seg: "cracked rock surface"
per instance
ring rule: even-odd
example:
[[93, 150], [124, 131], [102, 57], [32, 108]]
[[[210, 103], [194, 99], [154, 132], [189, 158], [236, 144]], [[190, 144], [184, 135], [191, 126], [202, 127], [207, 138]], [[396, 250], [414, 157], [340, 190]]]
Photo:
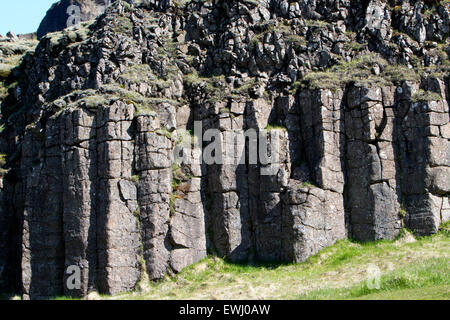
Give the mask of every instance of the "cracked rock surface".
[[[395, 238], [404, 226], [423, 236], [435, 233], [441, 223], [450, 220], [450, 146], [448, 4], [432, 5], [422, 1], [267, 0], [189, 1], [154, 0], [150, 1], [115, 1], [96, 19], [59, 32], [43, 35], [35, 50], [26, 54], [18, 67], [7, 76], [0, 75], [1, 94], [0, 179], [0, 292], [18, 292], [26, 299], [43, 299], [63, 295], [83, 297], [94, 291], [112, 295], [135, 289], [140, 281], [161, 279], [203, 259], [209, 251], [237, 262], [258, 261], [301, 262], [342, 238], [366, 241]], [[276, 171], [264, 176], [268, 163], [214, 164], [176, 161], [175, 154], [196, 155], [194, 121], [202, 122], [203, 131], [217, 128], [224, 151], [235, 148], [232, 134], [248, 130], [280, 137]], [[71, 288], [68, 270], [73, 265], [80, 269], [80, 288]], [[248, 144], [240, 145], [246, 158], [251, 156]], [[187, 137], [189, 142], [180, 148], [180, 141]], [[0, 50], [0, 57], [9, 55]]]

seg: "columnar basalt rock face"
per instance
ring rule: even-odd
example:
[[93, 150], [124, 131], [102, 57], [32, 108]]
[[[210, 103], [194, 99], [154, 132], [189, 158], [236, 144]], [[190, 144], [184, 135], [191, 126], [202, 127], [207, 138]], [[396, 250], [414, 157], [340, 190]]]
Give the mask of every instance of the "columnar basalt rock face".
[[390, 88], [365, 88], [351, 87], [348, 93], [347, 102], [348, 109], [345, 116], [346, 140], [346, 161], [348, 185], [347, 200], [348, 208], [351, 219], [352, 233], [357, 240], [384, 239], [392, 239], [402, 226], [398, 213], [400, 209], [396, 186], [396, 168], [394, 150], [394, 117], [392, 107], [383, 105], [383, 92], [390, 95]]
[[[85, 296], [92, 291], [114, 294], [135, 289], [141, 281], [161, 279], [203, 259], [209, 251], [234, 261], [302, 262], [320, 250], [346, 237], [367, 241], [395, 238], [404, 226], [421, 235], [429, 235], [450, 218], [450, 176], [448, 46], [448, 31], [439, 24], [448, 18], [449, 6], [430, 7], [416, 1], [241, 1], [154, 1], [116, 1], [94, 22], [43, 37], [35, 51], [27, 54], [18, 68], [0, 82], [8, 93], [1, 96], [3, 131], [0, 135], [1, 166], [0, 179], [0, 291], [18, 291], [27, 299], [42, 299], [60, 295]], [[219, 142], [230, 163], [195, 162], [202, 150], [207, 154], [211, 141]], [[258, 155], [278, 154], [272, 163], [265, 163]], [[73, 273], [80, 269], [80, 285], [73, 287]], [[218, 137], [202, 136], [210, 129], [217, 129]], [[246, 133], [244, 140], [235, 140], [240, 133]], [[274, 142], [268, 146], [258, 143], [265, 140]], [[404, 33], [392, 32], [396, 25]], [[405, 9], [415, 7], [413, 16]], [[194, 160], [179, 162], [179, 157]]]
[[[448, 220], [448, 196], [450, 188], [448, 176], [450, 155], [448, 135], [449, 117], [449, 109], [447, 100], [448, 94], [448, 85], [437, 79], [429, 79], [424, 83], [442, 98], [437, 101], [410, 102], [404, 105], [407, 109], [399, 109], [402, 117], [399, 124], [400, 138], [400, 144], [402, 152], [403, 184], [404, 205], [406, 210], [406, 223], [408, 227], [424, 235], [436, 232], [441, 221]], [[398, 99], [407, 99], [413, 89], [415, 84], [405, 84], [397, 89]]]

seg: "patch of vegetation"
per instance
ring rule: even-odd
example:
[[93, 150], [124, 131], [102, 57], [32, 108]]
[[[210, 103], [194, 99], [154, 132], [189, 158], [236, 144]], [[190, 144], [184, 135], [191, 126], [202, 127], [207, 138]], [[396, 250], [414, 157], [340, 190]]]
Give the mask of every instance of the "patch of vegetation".
[[34, 50], [37, 44], [37, 41], [29, 40], [24, 40], [17, 42], [0, 42], [0, 51], [2, 52], [2, 56], [0, 58], [0, 81], [5, 81], [10, 75], [12, 71], [15, 67], [19, 66], [23, 57], [26, 53]]
[[124, 90], [126, 88], [125, 84], [135, 84], [139, 85], [145, 83], [159, 91], [161, 91], [171, 86], [173, 82], [169, 77], [175, 75], [175, 69], [171, 69], [169, 66], [165, 71], [169, 71], [165, 78], [161, 78], [154, 74], [150, 66], [146, 64], [135, 64], [128, 67], [125, 72], [121, 73], [117, 81], [121, 86]]
[[411, 102], [422, 102], [437, 101], [441, 101], [442, 99], [442, 97], [437, 93], [430, 91], [426, 91], [421, 89], [413, 95], [411, 100], [413, 101]]
[[311, 182], [310, 181], [307, 181], [303, 182], [300, 186], [300, 187], [309, 188], [317, 188], [317, 186]]
[[287, 43], [292, 45], [294, 49], [299, 49], [307, 44], [307, 42], [305, 38], [294, 34], [290, 34], [292, 35], [289, 35], [285, 38]]
[[136, 107], [136, 111], [135, 116], [151, 115], [155, 115], [155, 111], [149, 106], [147, 105], [135, 104]]
[[[323, 72], [310, 72], [304, 77], [304, 81], [299, 85], [305, 85], [310, 88], [317, 89], [334, 89], [341, 88], [350, 83], [373, 86], [374, 85], [381, 86], [400, 82], [404, 80], [413, 80], [418, 81], [420, 78], [420, 74], [414, 70], [402, 65], [393, 65], [389, 64], [377, 54], [373, 53], [369, 53], [360, 56], [349, 62], [341, 60], [338, 64]], [[381, 67], [381, 72], [378, 76], [372, 72], [373, 67]]]
[[[440, 232], [430, 237], [421, 237], [405, 243], [401, 238], [390, 241], [385, 240], [360, 244], [349, 240], [342, 240], [320, 252], [303, 263], [295, 264], [269, 263], [256, 263], [252, 262], [236, 264], [214, 256], [209, 256], [198, 263], [185, 268], [182, 272], [174, 276], [167, 276], [159, 282], [151, 282], [147, 280], [145, 292], [139, 291], [127, 293], [111, 297], [101, 294], [100, 299], [137, 300], [170, 299], [174, 300], [187, 299], [209, 300], [214, 299], [384, 299], [450, 299], [449, 287], [450, 257], [449, 245], [450, 241], [450, 223], [441, 225]], [[376, 266], [381, 273], [379, 287], [371, 290], [367, 286], [368, 280], [373, 276], [369, 271], [368, 266]], [[175, 212], [175, 200], [181, 196], [173, 195], [170, 200], [172, 213]]]
[[125, 101], [130, 104], [134, 104], [136, 108], [136, 115], [140, 115], [144, 114], [155, 115], [155, 111], [153, 110], [151, 106], [159, 103], [166, 102], [174, 104], [178, 104], [178, 102], [168, 99], [149, 98], [145, 97], [138, 93], [134, 91], [127, 90], [115, 84], [111, 84], [109, 85], [105, 85], [100, 88], [100, 90], [103, 94], [107, 94], [110, 98], [119, 98]]
[[314, 27], [322, 29], [324, 29], [328, 27], [329, 23], [325, 22], [327, 21], [319, 20], [306, 20], [306, 26], [310, 27]]
[[[133, 213], [133, 214], [137, 219], [138, 217], [139, 218], [141, 213], [141, 209], [139, 205], [138, 205], [136, 209]], [[138, 224], [140, 225], [140, 220], [138, 219]], [[138, 229], [141, 230], [140, 226], [139, 227]]]
[[281, 130], [286, 131], [287, 129], [286, 127], [277, 125], [272, 125], [270, 124], [266, 126], [265, 130], [269, 131], [276, 130]]
[[262, 42], [264, 38], [267, 34], [277, 32], [275, 33], [281, 34], [282, 38], [286, 39], [288, 43], [301, 45], [303, 38], [295, 34], [295, 32], [290, 25], [291, 21], [286, 19], [276, 24], [271, 22], [259, 25], [259, 29], [263, 30], [254, 35], [250, 42], [250, 49], [255, 49], [258, 44]]
[[[234, 264], [214, 256], [210, 256], [174, 276], [167, 276], [158, 283], [150, 282], [146, 293], [138, 292], [122, 294], [108, 299], [134, 299], [138, 300], [157, 299], [363, 299], [450, 299], [449, 287], [450, 257], [449, 253], [450, 235], [443, 225], [439, 233], [433, 236], [418, 238], [413, 242], [404, 242], [399, 239], [392, 241], [387, 240], [361, 244], [348, 240], [342, 240], [334, 245], [323, 250], [303, 263], [295, 264], [256, 263]], [[367, 289], [367, 281], [371, 276], [367, 270], [373, 264], [381, 270], [380, 290]], [[170, 200], [174, 207], [176, 195]]]
[[182, 184], [182, 183], [191, 179], [192, 177], [185, 174], [182, 169], [180, 165], [177, 164], [173, 164], [172, 169], [173, 178], [172, 183], [172, 187], [173, 191], [177, 191]]
[[11, 70], [16, 66], [9, 64], [0, 63], [0, 79], [6, 80], [9, 76], [11, 72]]
[[130, 181], [134, 183], [135, 185], [139, 184], [140, 180], [140, 176], [138, 175], [134, 175], [130, 177], [129, 180]]
[[114, 25], [113, 30], [114, 32], [126, 35], [131, 35], [133, 31], [133, 24], [130, 18], [129, 18], [125, 16], [118, 16], [114, 21]]
[[16, 301], [18, 300], [22, 300], [22, 297], [18, 295], [8, 294], [0, 294], [0, 301], [5, 300], [12, 300]]
[[172, 132], [171, 132], [165, 128], [161, 128], [156, 131], [157, 134], [164, 136], [168, 139], [171, 140], [172, 138]]
[[109, 105], [115, 101], [120, 100], [128, 104], [133, 104], [136, 109], [135, 115], [156, 115], [156, 113], [152, 107], [162, 103], [169, 103], [175, 105], [185, 102], [183, 101], [175, 101], [170, 99], [160, 98], [147, 98], [136, 92], [127, 90], [116, 84], [107, 84], [109, 85], [104, 85], [97, 90], [90, 89], [84, 90], [77, 90], [52, 102], [53, 107], [59, 110], [53, 117], [57, 117], [65, 110], [69, 108], [76, 108], [80, 106], [80, 104], [84, 104], [89, 108], [96, 108], [102, 105]]
[[182, 9], [187, 7], [192, 1], [193, 0], [174, 0], [174, 4], [175, 8], [178, 8]]
[[35, 48], [39, 42], [36, 40], [18, 40], [20, 41], [12, 42], [0, 42], [0, 50], [2, 51], [3, 55], [4, 56], [9, 57], [7, 56], [21, 55], [21, 56], [30, 51], [34, 51]]
[[91, 109], [95, 109], [99, 107], [100, 106], [107, 104], [107, 100], [104, 96], [100, 95], [93, 95], [89, 96], [82, 100], [85, 102], [87, 108]]
[[450, 1], [448, 0], [424, 0], [423, 2], [427, 5], [424, 7], [424, 11], [423, 14], [428, 17], [429, 16], [437, 11], [437, 8], [442, 5], [443, 6], [449, 5], [450, 3]]
[[8, 94], [8, 89], [4, 83], [0, 81], [0, 100], [2, 100], [6, 98]]
[[399, 83], [403, 81], [420, 81], [420, 72], [416, 69], [411, 69], [406, 66], [397, 64], [389, 64], [384, 66], [384, 70], [380, 76], [388, 81], [392, 83]]
[[9, 172], [9, 170], [4, 168], [7, 162], [7, 154], [0, 154], [0, 176], [4, 176], [5, 175]]
[[149, 65], [145, 64], [134, 64], [130, 66], [124, 71], [124, 72], [120, 74], [119, 79], [121, 78], [128, 81], [132, 83], [140, 83], [144, 81], [152, 80], [156, 79]]
[[48, 38], [50, 42], [51, 47], [58, 47], [63, 51], [66, 47], [71, 48], [82, 42], [87, 40], [90, 30], [90, 25], [94, 22], [89, 21], [87, 22], [83, 22], [77, 25], [63, 30], [47, 34], [44, 38]]
[[170, 197], [169, 202], [169, 206], [171, 215], [172, 215], [176, 214], [175, 203], [175, 202], [177, 199], [181, 199], [181, 196], [176, 194], [172, 194]]
[[350, 49], [354, 51], [361, 51], [366, 48], [367, 44], [368, 43], [360, 43], [356, 41], [350, 41], [352, 42], [348, 42], [344, 43], [344, 47], [346, 50], [350, 50]]
[[[179, 47], [180, 43], [171, 40], [164, 42], [164, 45], [157, 48], [159, 58], [162, 59], [172, 59], [178, 57], [180, 50], [179, 52]], [[179, 69], [172, 64], [170, 64], [165, 68], [169, 68], [168, 73], [170, 74], [175, 72]]]
[[255, 78], [250, 78], [244, 82], [241, 86], [232, 90], [232, 94], [241, 96], [244, 95], [250, 95], [250, 90], [254, 89], [256, 87], [257, 83], [257, 79]]
[[202, 89], [205, 95], [206, 101], [212, 103], [218, 102], [224, 100], [226, 96], [225, 87], [225, 78], [223, 75], [217, 76], [204, 77], [199, 75], [196, 70], [192, 73], [188, 74], [184, 76], [184, 81], [185, 85], [189, 87], [196, 86]]
[[414, 65], [415, 69], [419, 72], [426, 73], [430, 74], [430, 75], [441, 79], [447, 77], [450, 72], [450, 58], [447, 52], [448, 50], [448, 44], [439, 43], [436, 48], [429, 50], [429, 54], [440, 59], [440, 63], [431, 65], [431, 66], [424, 68], [420, 65]]
[[405, 218], [407, 214], [407, 211], [404, 204], [402, 203], [399, 211], [399, 215], [402, 221], [404, 221]]
[[450, 294], [447, 289], [450, 284], [450, 260], [447, 258], [432, 258], [399, 269], [382, 275], [377, 282], [373, 283], [365, 281], [360, 282], [349, 288], [330, 288], [322, 289], [300, 296], [300, 299], [316, 300], [345, 299], [385, 299], [389, 296], [389, 299], [450, 299]]
[[4, 153], [0, 154], [0, 167], [2, 167], [6, 164], [7, 154], [2, 154]]

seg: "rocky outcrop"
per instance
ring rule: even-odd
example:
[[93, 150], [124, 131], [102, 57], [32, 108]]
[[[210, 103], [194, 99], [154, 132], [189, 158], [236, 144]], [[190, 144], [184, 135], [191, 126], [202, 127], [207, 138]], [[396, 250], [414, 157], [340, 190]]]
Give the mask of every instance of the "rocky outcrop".
[[[47, 34], [53, 32], [60, 31], [66, 28], [80, 23], [81, 22], [92, 20], [100, 14], [104, 12], [105, 8], [113, 1], [110, 0], [61, 0], [52, 5], [52, 6], [48, 11], [38, 28], [37, 33], [38, 40]], [[72, 6], [77, 6], [80, 10], [70, 10]]]
[[[6, 158], [2, 165], [0, 227], [0, 271], [9, 270], [0, 282], [0, 289], [20, 291], [25, 298], [42, 299], [60, 295], [84, 296], [95, 290], [111, 295], [134, 289], [140, 281], [160, 279], [204, 258], [208, 250], [233, 261], [270, 261], [301, 262], [338, 240], [348, 237], [363, 241], [395, 238], [404, 226], [423, 236], [433, 234], [450, 215], [448, 200], [450, 176], [448, 46], [447, 31], [437, 25], [448, 17], [449, 6], [421, 6], [414, 19], [399, 8], [399, 1], [247, 1], [154, 1], [116, 1], [89, 27], [83, 25], [43, 37], [34, 53], [28, 53], [19, 67], [4, 81], [12, 84], [2, 102], [2, 120], [4, 124], [0, 147]], [[217, 142], [232, 162], [193, 161]], [[272, 162], [251, 161], [256, 153], [277, 154]], [[416, 40], [413, 35], [423, 27], [436, 31]], [[73, 286], [73, 270], [80, 270], [79, 286]], [[272, 142], [266, 151], [260, 142], [267, 140]], [[235, 140], [240, 132], [249, 134], [242, 140]], [[209, 136], [208, 129], [216, 129], [217, 137]], [[404, 33], [392, 31], [397, 22]]]

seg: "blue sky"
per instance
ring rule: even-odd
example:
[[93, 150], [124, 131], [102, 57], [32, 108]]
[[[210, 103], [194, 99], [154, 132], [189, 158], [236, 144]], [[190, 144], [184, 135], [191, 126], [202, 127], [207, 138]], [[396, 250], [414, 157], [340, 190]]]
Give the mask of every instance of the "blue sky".
[[56, 0], [0, 0], [0, 34], [5, 35], [10, 30], [14, 31], [17, 34], [29, 33], [36, 31], [47, 10], [52, 6], [50, 5], [58, 1]]

